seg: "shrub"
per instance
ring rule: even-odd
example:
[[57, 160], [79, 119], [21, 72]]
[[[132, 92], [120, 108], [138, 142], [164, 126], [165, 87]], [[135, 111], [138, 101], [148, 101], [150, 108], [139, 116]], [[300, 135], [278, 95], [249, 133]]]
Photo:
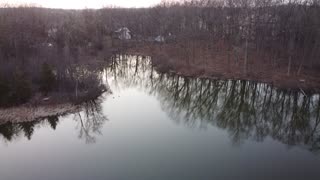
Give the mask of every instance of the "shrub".
[[28, 77], [27, 74], [22, 71], [18, 70], [17, 69], [14, 73], [11, 90], [12, 93], [10, 97], [10, 101], [9, 104], [18, 104], [27, 102], [27, 100], [29, 100], [32, 95], [32, 88], [31, 81]]
[[1, 77], [0, 78], [0, 106], [4, 106], [7, 105], [9, 97], [10, 89], [9, 84], [8, 86], [8, 81]]
[[54, 75], [52, 68], [46, 63], [45, 62], [42, 66], [41, 70], [40, 79], [40, 91], [46, 95], [51, 91], [53, 90], [56, 81], [55, 77], [55, 73]]

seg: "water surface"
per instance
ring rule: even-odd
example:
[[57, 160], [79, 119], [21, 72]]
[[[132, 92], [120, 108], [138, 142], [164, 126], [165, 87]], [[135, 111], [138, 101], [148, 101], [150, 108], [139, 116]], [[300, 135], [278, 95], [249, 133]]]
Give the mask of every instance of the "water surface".
[[111, 64], [101, 74], [105, 82], [111, 89], [113, 93], [104, 95], [99, 99], [86, 103], [81, 112], [60, 117], [53, 117], [32, 122], [14, 124], [10, 123], [0, 125], [0, 179], [7, 180], [47, 180], [130, 179], [270, 179], [320, 179], [320, 173], [320, 133], [319, 122], [320, 104], [319, 95], [310, 95], [306, 96], [299, 92], [278, 89], [266, 84], [243, 81], [224, 81], [182, 77], [168, 74], [160, 74], [153, 68], [149, 57], [125, 56], [117, 56]]

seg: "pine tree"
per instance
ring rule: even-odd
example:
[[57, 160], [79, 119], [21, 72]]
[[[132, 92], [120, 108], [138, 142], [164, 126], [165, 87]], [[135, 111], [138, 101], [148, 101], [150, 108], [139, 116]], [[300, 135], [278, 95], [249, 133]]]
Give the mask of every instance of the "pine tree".
[[13, 104], [18, 104], [27, 102], [27, 101], [32, 95], [32, 88], [31, 81], [28, 77], [26, 73], [18, 69], [14, 72], [13, 80], [11, 100]]
[[0, 106], [6, 106], [8, 102], [8, 97], [10, 92], [10, 88], [8, 84], [9, 84], [8, 81], [1, 77], [0, 78]]

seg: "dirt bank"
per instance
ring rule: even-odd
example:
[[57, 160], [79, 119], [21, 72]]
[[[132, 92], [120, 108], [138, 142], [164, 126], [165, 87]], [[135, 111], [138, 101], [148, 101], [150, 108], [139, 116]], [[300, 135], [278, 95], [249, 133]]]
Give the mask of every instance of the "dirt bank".
[[4, 109], [0, 109], [0, 124], [3, 124], [9, 122], [26, 122], [40, 119], [52, 116], [58, 116], [62, 115], [76, 112], [79, 110], [79, 106], [74, 105], [70, 104], [58, 104], [54, 105], [48, 105], [38, 106], [36, 107], [24, 105], [24, 106], [13, 107]]
[[5, 108], [0, 108], [0, 125], [9, 122], [25, 122], [37, 120], [52, 116], [59, 116], [80, 111], [81, 109], [81, 104], [85, 102], [99, 98], [104, 92], [111, 93], [111, 91], [106, 89], [100, 89], [102, 90], [89, 93], [80, 92], [79, 97], [75, 99], [69, 95], [65, 95], [59, 94], [60, 95], [52, 94], [49, 96], [35, 95], [28, 103], [21, 105], [13, 107]]
[[287, 59], [278, 58], [275, 61], [271, 54], [252, 51], [248, 52], [247, 65], [245, 66], [244, 52], [236, 54], [233, 50], [228, 51], [228, 47], [222, 43], [214, 45], [208, 48], [208, 44], [204, 44], [200, 42], [195, 42], [191, 45], [175, 44], [155, 44], [151, 45], [137, 46], [128, 50], [127, 53], [134, 54], [139, 54], [152, 56], [152, 61], [158, 70], [164, 72], [170, 72], [185, 76], [200, 77], [219, 79], [236, 79], [249, 80], [268, 83], [280, 88], [301, 89], [307, 92], [320, 92], [320, 72], [319, 67], [311, 67], [306, 65], [292, 64], [288, 74], [288, 64]]

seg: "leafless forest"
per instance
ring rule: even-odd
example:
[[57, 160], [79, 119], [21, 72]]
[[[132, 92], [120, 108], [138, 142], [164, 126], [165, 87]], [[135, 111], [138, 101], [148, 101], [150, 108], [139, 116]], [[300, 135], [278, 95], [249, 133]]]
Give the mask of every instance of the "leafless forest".
[[[154, 55], [154, 64], [158, 64], [159, 69], [166, 71], [175, 71], [193, 75], [203, 75], [233, 78], [260, 80], [273, 82], [278, 80], [283, 83], [288, 79], [290, 85], [299, 83], [299, 87], [308, 88], [319, 88], [320, 52], [320, 0], [194, 0], [176, 3], [164, 2], [152, 8], [127, 9], [123, 8], [105, 8], [97, 10], [66, 10], [48, 9], [33, 7], [20, 7], [16, 8], [3, 6], [0, 10], [0, 105], [14, 104], [26, 102], [37, 93], [60, 93], [74, 92], [74, 89], [85, 92], [91, 88], [100, 89], [101, 81], [95, 73], [90, 73], [92, 69], [100, 70], [91, 66], [108, 60], [113, 53], [130, 50]], [[124, 27], [129, 29], [132, 36], [129, 40], [120, 40], [114, 37], [114, 32], [118, 29]], [[154, 41], [154, 37], [161, 37], [159, 41]]]

